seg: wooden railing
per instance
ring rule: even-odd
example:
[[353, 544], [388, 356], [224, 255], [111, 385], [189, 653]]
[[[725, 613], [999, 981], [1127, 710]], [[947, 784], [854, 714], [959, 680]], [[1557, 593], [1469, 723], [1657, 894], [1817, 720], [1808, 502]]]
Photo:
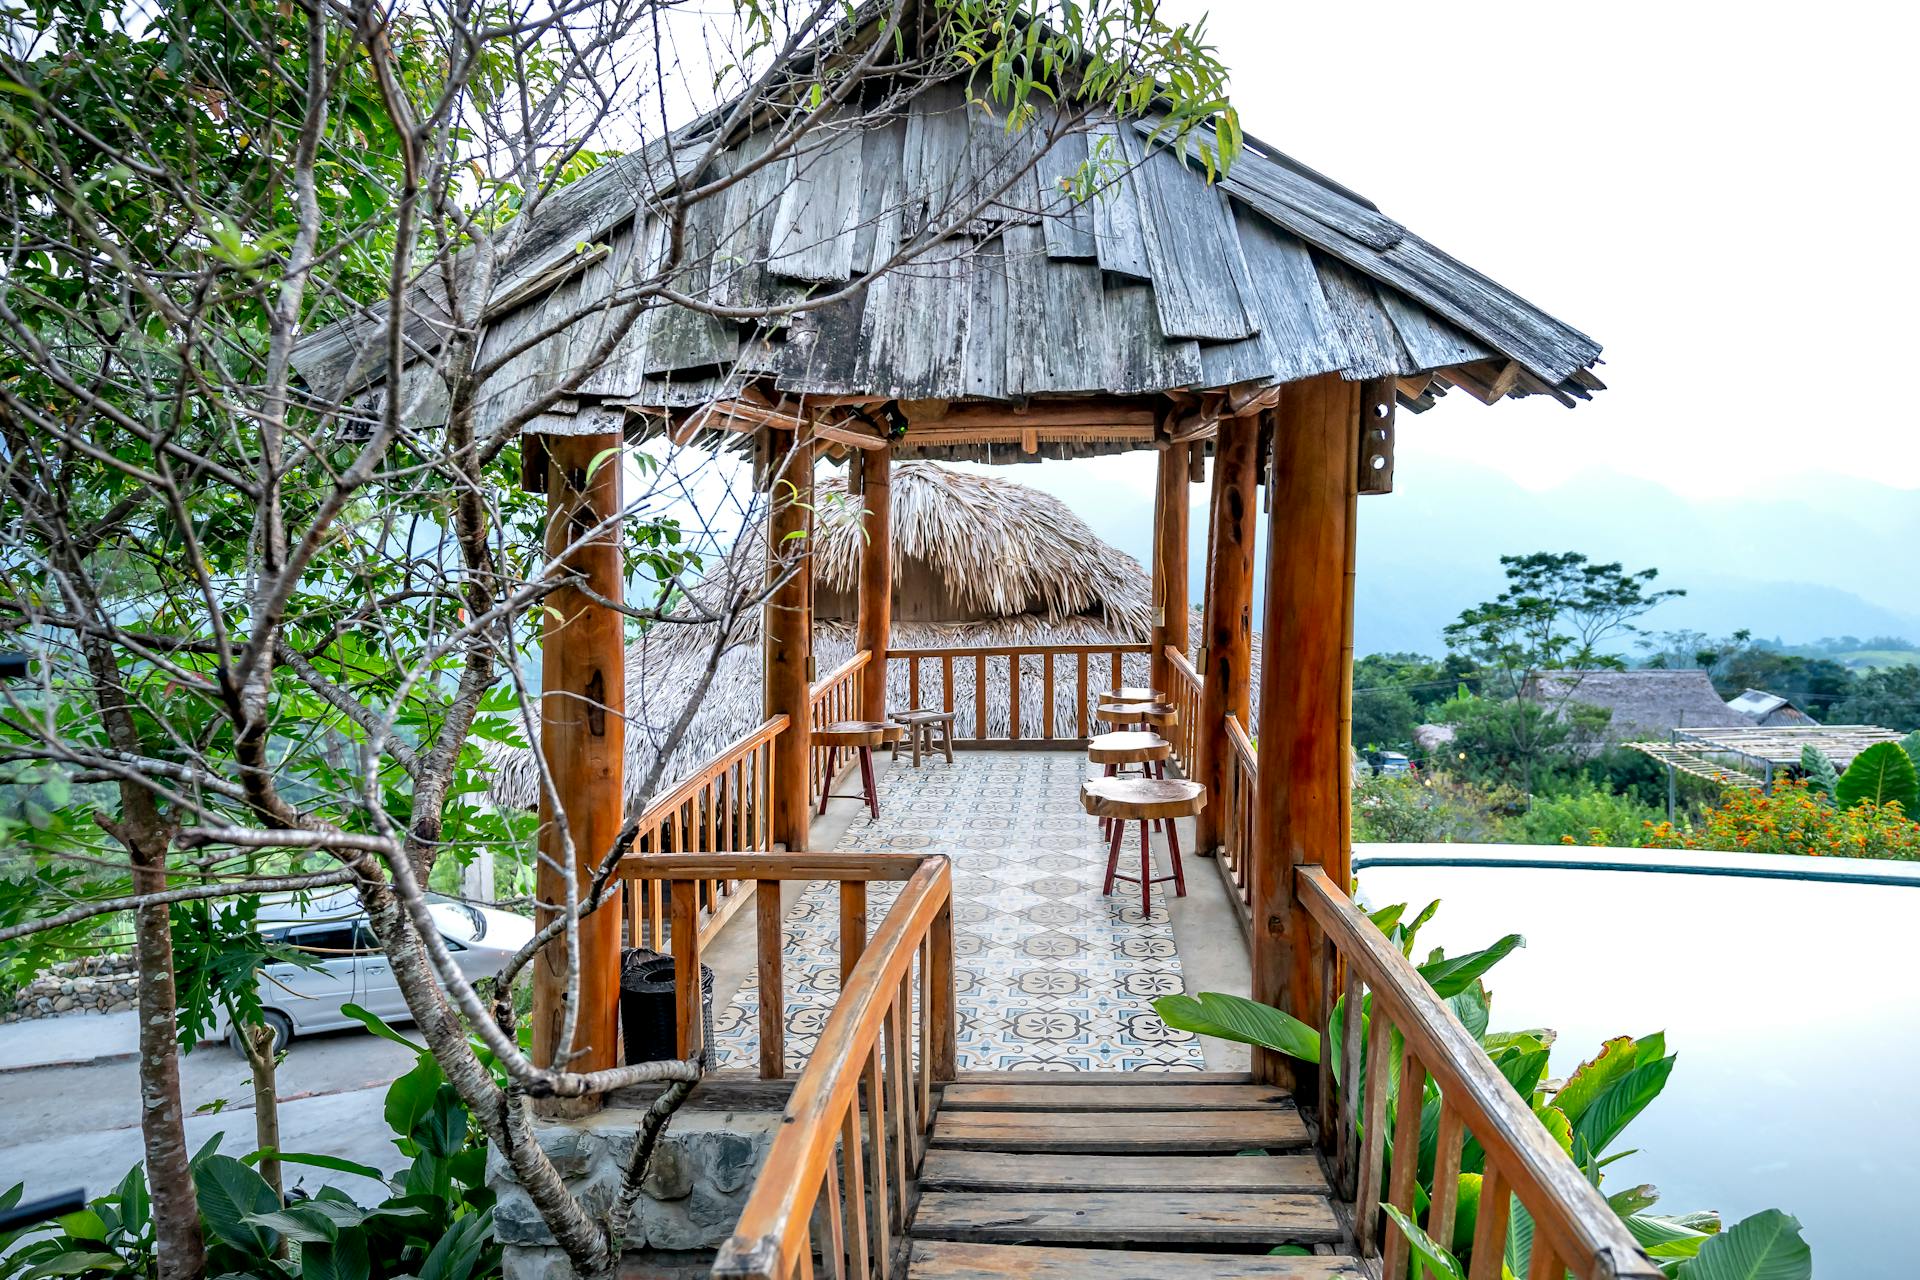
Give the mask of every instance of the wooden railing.
[[[1382, 1233], [1381, 1197], [1413, 1219], [1429, 1081], [1438, 1092], [1437, 1141], [1426, 1233], [1440, 1242], [1451, 1241], [1463, 1154], [1470, 1139], [1481, 1155], [1483, 1179], [1472, 1245], [1469, 1280], [1499, 1280], [1513, 1198], [1534, 1223], [1529, 1280], [1560, 1280], [1569, 1270], [1579, 1280], [1659, 1280], [1662, 1272], [1643, 1254], [1619, 1218], [1418, 971], [1320, 867], [1299, 867], [1295, 876], [1296, 893], [1319, 930], [1320, 1007], [1330, 1011], [1344, 994], [1339, 1036], [1328, 1020], [1318, 1075], [1319, 1139], [1341, 1194], [1356, 1204], [1354, 1235], [1363, 1255], [1381, 1254], [1383, 1276], [1408, 1275], [1408, 1241], [1390, 1222]], [[1363, 993], [1371, 996], [1362, 1051]]]
[[[813, 684], [811, 692], [811, 723], [815, 731], [835, 722], [861, 719], [859, 676], [872, 658], [868, 650], [859, 650], [824, 678]], [[823, 775], [828, 754], [827, 748], [814, 747], [810, 753], [810, 794], [816, 801], [824, 785]], [[843, 755], [847, 768], [856, 763], [852, 752]]]
[[1251, 856], [1254, 840], [1254, 808], [1257, 759], [1253, 744], [1235, 716], [1229, 715], [1226, 720], [1228, 751], [1225, 792], [1218, 800], [1223, 806], [1221, 825], [1223, 840], [1218, 866], [1244, 927], [1250, 927], [1251, 899]]
[[1202, 687], [1202, 679], [1179, 648], [1169, 645], [1165, 650], [1172, 678], [1166, 693], [1168, 702], [1177, 710], [1176, 722], [1162, 733], [1172, 742], [1174, 755], [1183, 770], [1191, 774], [1195, 766], [1196, 731], [1199, 718]]
[[888, 661], [906, 665], [908, 706], [936, 705], [956, 713], [955, 736], [958, 740], [986, 743], [1085, 739], [1098, 730], [1091, 717], [1100, 694], [1115, 687], [1147, 684], [1147, 644], [1065, 644], [950, 648], [898, 648], [889, 650]]
[[[785, 715], [772, 718], [721, 751], [695, 773], [649, 803], [637, 819], [638, 834], [633, 847], [636, 853], [679, 853], [717, 849], [763, 852], [771, 850], [770, 828], [771, 742], [789, 726]], [[664, 883], [643, 878], [630, 880], [626, 887], [625, 907], [629, 945], [665, 949], [670, 911]], [[738, 880], [717, 878], [695, 885], [696, 926], [709, 942], [743, 901]]]
[[[732, 1280], [794, 1280], [819, 1274], [855, 1280], [903, 1274], [900, 1257], [937, 1098], [932, 1085], [955, 1077], [951, 872], [945, 857], [920, 860], [873, 937], [852, 965], [806, 1069], [794, 1086], [781, 1124], [731, 1238], [721, 1246], [711, 1275]], [[858, 881], [842, 880], [842, 920], [850, 919], [847, 893]], [[859, 884], [858, 917], [864, 923], [864, 884]]]

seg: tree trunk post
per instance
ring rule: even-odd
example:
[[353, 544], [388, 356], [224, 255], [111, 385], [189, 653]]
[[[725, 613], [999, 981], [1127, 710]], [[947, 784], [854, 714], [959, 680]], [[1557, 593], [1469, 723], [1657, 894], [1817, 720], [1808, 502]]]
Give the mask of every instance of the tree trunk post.
[[[1343, 890], [1352, 878], [1347, 799], [1351, 770], [1341, 722], [1351, 678], [1349, 563], [1359, 437], [1359, 387], [1331, 374], [1288, 386], [1275, 412], [1258, 754], [1251, 863], [1252, 996], [1320, 1026], [1320, 985], [1311, 924], [1295, 893], [1293, 871], [1296, 865], [1321, 865]], [[1289, 1073], [1280, 1055], [1256, 1049], [1255, 1077], [1281, 1083]]]
[[[555, 917], [567, 898], [569, 873], [584, 897], [594, 867], [618, 839], [624, 811], [624, 618], [569, 585], [547, 597], [542, 642], [541, 746], [573, 850], [569, 859], [552, 801], [542, 795], [536, 893], [538, 926]], [[546, 555], [559, 560], [592, 592], [615, 601], [625, 596], [619, 526], [622, 434], [615, 430], [585, 435], [548, 437]], [[534, 965], [533, 1057], [536, 1064], [584, 1072], [614, 1068], [618, 1059], [618, 1000], [622, 913], [617, 885], [598, 911], [579, 922], [578, 1000], [570, 1057], [556, 1062], [566, 1011], [569, 958], [564, 935], [545, 948]], [[596, 529], [592, 539], [569, 551], [571, 545]]]
[[1153, 596], [1157, 620], [1151, 634], [1150, 672], [1152, 686], [1171, 696], [1173, 673], [1165, 651], [1170, 645], [1185, 653], [1189, 646], [1188, 571], [1188, 446], [1173, 444], [1158, 454], [1153, 575]]
[[1225, 720], [1231, 714], [1250, 732], [1251, 596], [1257, 510], [1255, 488], [1258, 421], [1254, 416], [1222, 420], [1218, 430], [1209, 516], [1210, 563], [1203, 609], [1204, 670], [1198, 724], [1194, 727], [1195, 779], [1208, 788], [1209, 802], [1196, 818], [1197, 848], [1203, 856], [1212, 856], [1222, 842], [1231, 765], [1231, 750]]
[[772, 740], [772, 840], [794, 853], [808, 850], [811, 813], [810, 795], [812, 636], [811, 548], [804, 545], [810, 526], [814, 442], [797, 439], [792, 429], [765, 428], [769, 476], [768, 571], [770, 580], [791, 563], [795, 553], [807, 556], [797, 572], [766, 601], [764, 620], [765, 715], [787, 715], [789, 726]]
[[862, 472], [862, 498], [867, 512], [859, 582], [858, 617], [858, 646], [872, 655], [862, 674], [861, 716], [868, 721], [882, 722], [886, 719], [887, 651], [890, 642], [893, 559], [891, 508], [891, 457], [887, 449], [861, 451], [859, 462]]

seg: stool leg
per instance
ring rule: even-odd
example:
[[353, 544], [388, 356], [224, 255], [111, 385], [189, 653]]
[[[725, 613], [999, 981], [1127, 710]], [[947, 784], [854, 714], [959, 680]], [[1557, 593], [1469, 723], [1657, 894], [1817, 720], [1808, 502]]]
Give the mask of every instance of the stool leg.
[[880, 816], [875, 775], [871, 748], [867, 746], [857, 748], [865, 792], [873, 820], [878, 821]]
[[[1118, 766], [1110, 762], [1104, 765], [1103, 776], [1114, 777], [1118, 775]], [[1100, 823], [1100, 830], [1103, 836], [1108, 834], [1111, 819], [1101, 818]]]
[[1141, 886], [1143, 920], [1151, 915], [1151, 898], [1152, 870], [1150, 856], [1150, 823], [1144, 819], [1138, 822], [1141, 852], [1140, 888]]
[[[943, 749], [946, 761], [950, 766], [954, 761], [954, 753], [952, 731], [952, 721], [941, 721], [941, 729]], [[929, 749], [931, 751], [931, 737]]]
[[1109, 896], [1113, 893], [1119, 855], [1124, 832], [1124, 821], [1117, 819], [1106, 819], [1111, 829], [1110, 843], [1103, 894]]
[[1177, 832], [1177, 819], [1167, 818], [1165, 824], [1170, 858], [1174, 880], [1176, 896], [1184, 898], [1186, 894], [1180, 847]]
[[824, 815], [833, 782], [837, 760], [837, 746], [829, 748], [829, 752], [823, 773], [822, 790], [817, 813]]
[[911, 757], [913, 768], [918, 769], [921, 763], [921, 743], [922, 725], [914, 724], [909, 731], [912, 739], [911, 746]]

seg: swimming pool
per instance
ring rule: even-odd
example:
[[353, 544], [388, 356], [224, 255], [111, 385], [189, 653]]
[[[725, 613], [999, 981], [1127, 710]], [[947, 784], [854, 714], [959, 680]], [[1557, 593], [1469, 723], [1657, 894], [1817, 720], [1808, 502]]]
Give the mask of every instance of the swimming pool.
[[1359, 845], [1354, 860], [1362, 894], [1373, 905], [1442, 899], [1441, 911], [1421, 933], [1419, 956], [1435, 944], [1457, 953], [1520, 931], [1527, 943], [1488, 974], [1494, 1029], [1554, 1028], [1550, 1074], [1561, 1078], [1612, 1035], [1663, 1031], [1679, 1062], [1664, 1092], [1628, 1131], [1623, 1145], [1639, 1150], [1606, 1171], [1609, 1191], [1651, 1181], [1662, 1191], [1657, 1213], [1717, 1208], [1728, 1222], [1772, 1206], [1801, 1219], [1821, 1277], [1910, 1277], [1920, 1272], [1920, 1103], [1913, 1094], [1920, 1077], [1920, 866], [1828, 858], [1472, 845]]

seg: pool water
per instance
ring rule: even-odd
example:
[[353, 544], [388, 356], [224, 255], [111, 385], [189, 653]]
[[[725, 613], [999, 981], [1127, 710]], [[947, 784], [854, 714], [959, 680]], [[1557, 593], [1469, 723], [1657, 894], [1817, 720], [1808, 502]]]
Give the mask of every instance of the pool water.
[[[1816, 1276], [1855, 1279], [1920, 1275], [1920, 975], [1915, 945], [1920, 919], [1920, 868], [1877, 862], [1712, 855], [1702, 861], [1725, 873], [1751, 869], [1775, 875], [1800, 863], [1823, 879], [1762, 879], [1630, 869], [1651, 856], [1630, 851], [1403, 845], [1356, 848], [1361, 895], [1372, 905], [1442, 899], [1440, 911], [1421, 933], [1416, 960], [1436, 945], [1458, 954], [1518, 931], [1527, 942], [1488, 974], [1494, 1030], [1554, 1028], [1550, 1075], [1563, 1078], [1610, 1036], [1664, 1031], [1678, 1062], [1665, 1090], [1614, 1147], [1639, 1151], [1606, 1170], [1609, 1191], [1651, 1181], [1662, 1193], [1654, 1212], [1720, 1211], [1728, 1224], [1763, 1208], [1778, 1207], [1799, 1217], [1813, 1251]], [[1539, 867], [1591, 854], [1624, 864], [1597, 870]], [[1864, 885], [1833, 878], [1854, 870], [1903, 882]], [[1500, 866], [1430, 865], [1478, 856], [1503, 862]], [[1687, 855], [1659, 853], [1662, 865]]]

